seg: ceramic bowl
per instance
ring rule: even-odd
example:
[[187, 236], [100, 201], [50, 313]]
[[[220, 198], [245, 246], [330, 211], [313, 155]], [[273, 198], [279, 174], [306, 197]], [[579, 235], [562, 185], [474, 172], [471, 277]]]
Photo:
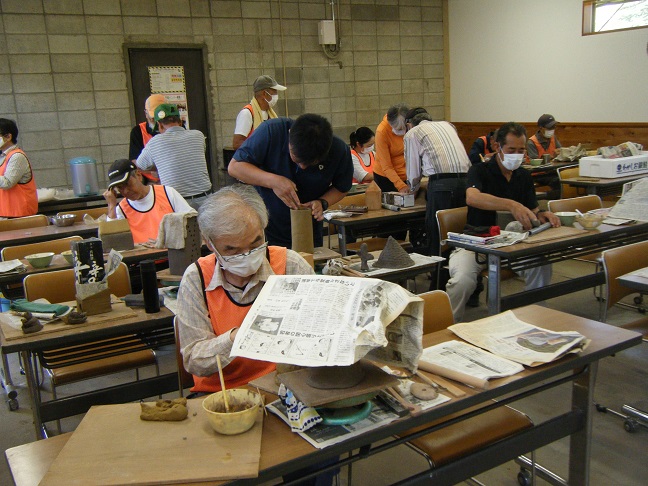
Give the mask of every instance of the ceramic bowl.
[[231, 412], [225, 412], [225, 407], [222, 390], [207, 396], [202, 403], [203, 408], [207, 414], [210, 425], [216, 432], [225, 435], [234, 435], [242, 433], [252, 428], [256, 420], [258, 411], [261, 404], [261, 398], [259, 394], [253, 391], [245, 389], [234, 389], [226, 391]]
[[74, 224], [76, 218], [75, 215], [71, 214], [66, 214], [68, 215], [58, 215], [51, 217], [51, 220], [54, 225], [61, 227], [66, 226], [70, 226]]
[[72, 251], [70, 250], [65, 251], [61, 252], [61, 254], [70, 265], [73, 265], [73, 258]]
[[48, 267], [51, 263], [55, 253], [51, 252], [46, 252], [42, 253], [38, 253], [25, 256], [25, 259], [35, 268], [44, 268]]
[[606, 217], [602, 215], [586, 213], [582, 216], [577, 215], [575, 219], [584, 229], [588, 230], [592, 230], [598, 227]]
[[543, 164], [543, 159], [530, 159], [530, 162], [529, 162], [531, 166], [539, 166]]
[[558, 212], [554, 214], [560, 219], [562, 225], [565, 226], [573, 226], [574, 222], [576, 218], [577, 214], [576, 212]]

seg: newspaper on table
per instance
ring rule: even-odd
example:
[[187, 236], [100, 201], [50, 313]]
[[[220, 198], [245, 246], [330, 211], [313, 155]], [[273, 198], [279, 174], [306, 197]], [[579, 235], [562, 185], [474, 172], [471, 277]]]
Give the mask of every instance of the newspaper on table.
[[272, 275], [268, 280], [242, 323], [234, 341], [231, 355], [266, 361], [304, 366], [348, 366], [365, 357], [390, 365], [415, 369], [421, 352], [423, 300], [396, 284], [376, 279], [337, 276], [301, 275], [287, 276]]
[[[296, 432], [314, 447], [322, 449], [388, 424], [400, 418], [396, 413], [378, 400], [372, 399], [372, 410], [368, 417], [353, 424], [345, 425], [331, 425], [319, 423], [304, 432]], [[433, 400], [419, 400], [409, 393], [409, 389], [412, 382], [408, 379], [399, 385], [399, 390], [407, 401], [420, 406], [423, 411], [451, 400], [447, 396], [440, 394]], [[286, 424], [290, 425], [285, 405], [279, 399], [268, 404], [266, 408], [283, 420]]]
[[528, 237], [528, 232], [520, 232], [501, 230], [499, 235], [496, 236], [482, 237], [464, 234], [460, 233], [448, 232], [448, 237], [446, 241], [454, 241], [471, 244], [471, 245], [486, 246], [490, 248], [496, 248], [513, 245], [520, 242]]
[[573, 331], [559, 332], [541, 328], [518, 319], [511, 310], [506, 312], [468, 323], [462, 323], [453, 325], [447, 328], [466, 341], [491, 352], [500, 357], [529, 366], [536, 366], [553, 361], [569, 353], [579, 353], [591, 342], [580, 333]]
[[26, 266], [18, 259], [14, 259], [12, 260], [4, 261], [0, 262], [0, 274], [14, 274], [22, 273], [26, 272]]
[[609, 216], [615, 218], [619, 218], [642, 221], [648, 221], [648, 176], [635, 182], [631, 190], [626, 191], [625, 193], [610, 211]]

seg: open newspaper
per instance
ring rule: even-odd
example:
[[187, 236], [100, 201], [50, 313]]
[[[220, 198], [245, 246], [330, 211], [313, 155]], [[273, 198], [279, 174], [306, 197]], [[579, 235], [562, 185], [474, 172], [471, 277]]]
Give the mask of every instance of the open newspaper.
[[630, 190], [626, 190], [622, 197], [614, 206], [609, 213], [609, 216], [615, 218], [622, 218], [630, 220], [648, 221], [648, 176], [635, 182]]
[[254, 359], [305, 366], [343, 366], [350, 365], [365, 357], [391, 365], [415, 369], [421, 351], [423, 300], [394, 283], [368, 278], [299, 275], [291, 276], [270, 276], [242, 323], [234, 341], [231, 356], [240, 356]]
[[582, 334], [573, 331], [561, 332], [547, 330], [522, 321], [511, 311], [506, 312], [468, 323], [456, 324], [448, 328], [458, 336], [474, 345], [490, 351], [498, 356], [529, 366], [535, 366], [550, 362], [568, 353], [580, 353], [590, 341]]

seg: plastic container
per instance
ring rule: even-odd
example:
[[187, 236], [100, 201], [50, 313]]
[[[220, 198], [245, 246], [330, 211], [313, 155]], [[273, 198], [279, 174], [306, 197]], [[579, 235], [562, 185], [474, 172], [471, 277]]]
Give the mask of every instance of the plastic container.
[[93, 195], [97, 195], [99, 192], [99, 187], [96, 160], [86, 156], [72, 158], [69, 163], [71, 171], [73, 189], [75, 196], [80, 197]]
[[160, 302], [157, 283], [156, 269], [154, 260], [144, 260], [140, 262], [140, 270], [142, 286], [142, 291], [144, 300], [145, 310], [146, 313], [155, 313], [160, 311]]

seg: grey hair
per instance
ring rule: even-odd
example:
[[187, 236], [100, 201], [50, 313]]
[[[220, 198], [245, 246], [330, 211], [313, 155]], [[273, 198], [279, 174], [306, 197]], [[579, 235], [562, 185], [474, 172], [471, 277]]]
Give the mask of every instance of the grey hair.
[[200, 207], [198, 214], [198, 222], [201, 233], [212, 241], [222, 237], [238, 236], [244, 232], [248, 223], [252, 220], [257, 219], [262, 230], [268, 225], [268, 212], [264, 202], [256, 190], [251, 186], [237, 183], [223, 188], [208, 197]]
[[399, 103], [391, 106], [387, 111], [387, 120], [389, 124], [393, 126], [399, 116], [404, 120], [406, 115], [410, 108], [404, 103]]
[[429, 113], [419, 113], [412, 118], [411, 121], [412, 126], [415, 127], [419, 125], [422, 121], [434, 121], [432, 117]]

